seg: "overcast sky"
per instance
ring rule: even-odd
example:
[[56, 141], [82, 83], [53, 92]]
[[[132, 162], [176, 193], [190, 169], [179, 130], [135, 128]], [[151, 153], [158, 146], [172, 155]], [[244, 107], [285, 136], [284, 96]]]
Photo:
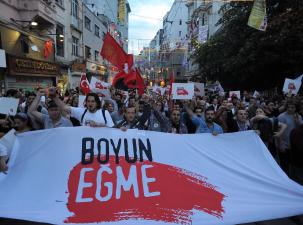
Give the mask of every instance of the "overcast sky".
[[[148, 44], [155, 35], [158, 30], [162, 27], [162, 20], [165, 15], [167, 11], [169, 11], [174, 1], [175, 0], [128, 0], [131, 8], [131, 11], [129, 19], [129, 53], [138, 54], [141, 49], [142, 51], [143, 46], [148, 46]], [[135, 15], [143, 16], [145, 17], [139, 17]], [[150, 18], [143, 18], [148, 17]], [[155, 19], [148, 19], [153, 18]]]

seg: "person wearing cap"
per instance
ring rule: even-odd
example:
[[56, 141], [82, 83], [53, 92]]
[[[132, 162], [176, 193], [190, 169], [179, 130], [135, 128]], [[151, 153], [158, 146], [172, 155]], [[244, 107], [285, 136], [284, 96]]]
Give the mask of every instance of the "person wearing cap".
[[48, 114], [48, 115], [43, 114], [37, 111], [39, 110], [37, 110], [40, 100], [41, 96], [43, 96], [43, 92], [39, 90], [35, 99], [31, 105], [29, 109], [29, 111], [30, 115], [34, 117], [37, 121], [41, 122], [44, 126], [44, 129], [48, 129], [60, 127], [71, 127], [73, 126], [70, 120], [62, 116], [58, 106], [57, 105], [54, 101], [50, 101], [47, 106]]

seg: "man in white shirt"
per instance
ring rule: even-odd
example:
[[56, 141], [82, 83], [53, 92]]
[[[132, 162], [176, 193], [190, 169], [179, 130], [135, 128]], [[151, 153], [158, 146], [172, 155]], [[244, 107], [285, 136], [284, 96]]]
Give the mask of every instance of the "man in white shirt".
[[56, 93], [51, 93], [53, 99], [58, 106], [65, 111], [71, 115], [71, 117], [78, 119], [82, 126], [101, 127], [112, 127], [115, 125], [114, 124], [111, 117], [109, 112], [107, 110], [101, 109], [101, 102], [97, 94], [93, 93], [89, 93], [86, 97], [85, 102], [86, 108], [75, 107], [71, 107], [64, 104], [55, 94]]
[[8, 169], [7, 163], [6, 165], [8, 159], [11, 154], [12, 149], [16, 138], [15, 134], [16, 130], [12, 129], [4, 136], [0, 139], [0, 174], [1, 172], [6, 173]]

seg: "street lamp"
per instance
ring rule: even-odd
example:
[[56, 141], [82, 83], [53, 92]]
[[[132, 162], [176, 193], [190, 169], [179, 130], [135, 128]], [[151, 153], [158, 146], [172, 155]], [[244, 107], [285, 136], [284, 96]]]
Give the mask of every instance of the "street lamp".
[[60, 38], [59, 41], [62, 42], [64, 41], [64, 35], [62, 34], [58, 34], [54, 33], [56, 34], [47, 34], [45, 35], [51, 36], [52, 36], [52, 35]]
[[59, 36], [60, 38], [64, 38], [64, 35], [62, 34], [46, 34], [50, 36], [52, 35], [57, 36]]
[[38, 23], [34, 21], [32, 21], [31, 24], [31, 26], [38, 26]]
[[19, 22], [23, 23], [27, 23], [34, 27], [38, 26], [38, 23], [35, 21], [20, 20], [15, 20], [14, 18], [10, 18], [10, 20], [16, 23]]

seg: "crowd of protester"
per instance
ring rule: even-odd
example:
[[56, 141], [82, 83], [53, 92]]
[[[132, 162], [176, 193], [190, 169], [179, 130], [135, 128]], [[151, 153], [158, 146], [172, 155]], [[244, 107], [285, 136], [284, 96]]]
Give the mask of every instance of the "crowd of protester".
[[209, 133], [216, 136], [225, 133], [239, 132], [253, 130], [257, 133], [284, 171], [296, 181], [303, 184], [303, 96], [278, 96], [266, 97], [262, 96], [254, 97], [246, 91], [242, 93], [241, 99], [235, 96], [229, 98], [210, 91], [204, 96], [197, 96], [190, 100], [171, 100], [168, 94], [161, 95], [156, 93], [148, 92], [139, 97], [133, 89], [127, 95], [122, 91], [111, 89], [111, 98], [101, 98], [95, 93], [87, 93], [83, 106], [79, 106], [79, 90], [69, 90], [64, 94], [60, 94], [56, 88], [50, 88], [47, 92], [39, 87], [36, 92], [23, 92], [19, 90], [8, 90], [6, 96], [20, 99], [18, 113], [13, 117], [5, 115], [0, 115], [0, 137], [2, 137], [0, 144], [0, 172], [6, 173], [8, 169], [7, 162], [12, 146], [5, 144], [5, 139], [20, 133], [36, 130], [63, 127], [82, 126], [115, 128], [124, 131], [128, 129], [135, 129], [180, 134]]

